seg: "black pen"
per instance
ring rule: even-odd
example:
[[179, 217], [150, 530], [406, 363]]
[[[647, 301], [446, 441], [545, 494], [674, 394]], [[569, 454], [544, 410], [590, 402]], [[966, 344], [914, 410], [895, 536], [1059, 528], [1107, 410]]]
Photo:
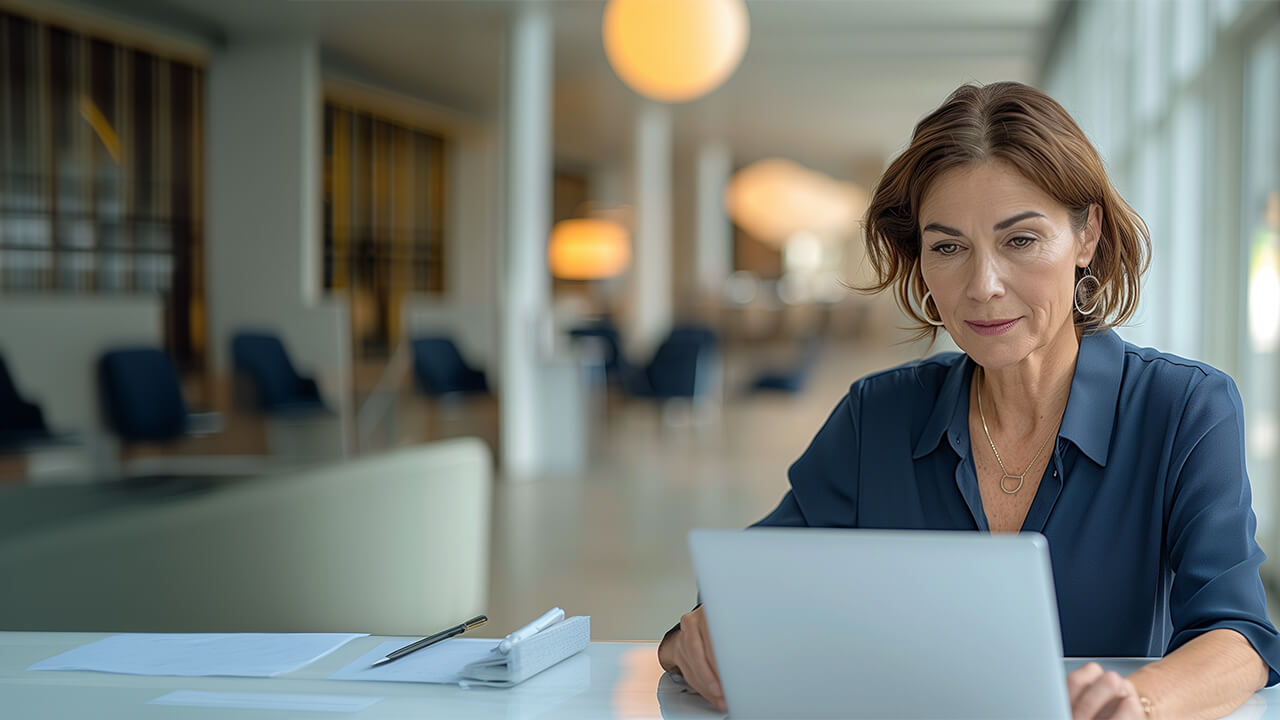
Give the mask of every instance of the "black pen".
[[392, 652], [373, 663], [372, 668], [395, 660], [416, 651], [461, 634], [466, 631], [479, 626], [487, 622], [487, 616], [479, 615], [463, 623], [427, 637]]

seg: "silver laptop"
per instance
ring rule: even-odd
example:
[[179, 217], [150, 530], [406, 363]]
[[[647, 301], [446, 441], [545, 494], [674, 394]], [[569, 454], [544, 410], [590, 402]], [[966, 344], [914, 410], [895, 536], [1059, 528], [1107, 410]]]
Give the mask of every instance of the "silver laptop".
[[694, 530], [688, 540], [731, 718], [965, 718], [1070, 720], [1058, 616], [1046, 541], [1038, 534], [993, 536], [979, 533], [761, 528], [746, 530]]

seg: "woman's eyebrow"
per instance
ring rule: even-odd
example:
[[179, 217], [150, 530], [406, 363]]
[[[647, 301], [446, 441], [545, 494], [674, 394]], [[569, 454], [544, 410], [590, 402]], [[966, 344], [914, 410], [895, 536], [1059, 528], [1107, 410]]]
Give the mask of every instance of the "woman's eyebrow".
[[956, 237], [963, 237], [963, 234], [959, 230], [937, 223], [931, 223], [923, 229], [922, 233], [926, 233], [932, 231], [944, 233], [944, 234]]
[[[1026, 211], [1002, 221], [993, 226], [993, 229], [997, 231], [1002, 230], [1014, 224], [1023, 220], [1035, 217], [1043, 218], [1045, 217], [1042, 213], [1035, 211]], [[963, 237], [963, 233], [954, 228], [937, 223], [931, 223], [923, 229], [922, 233], [933, 231], [956, 237]]]
[[997, 231], [1004, 229], [1020, 221], [1034, 217], [1044, 218], [1045, 217], [1042, 213], [1035, 211], [1026, 211], [1002, 221], [997, 224], [992, 228]]

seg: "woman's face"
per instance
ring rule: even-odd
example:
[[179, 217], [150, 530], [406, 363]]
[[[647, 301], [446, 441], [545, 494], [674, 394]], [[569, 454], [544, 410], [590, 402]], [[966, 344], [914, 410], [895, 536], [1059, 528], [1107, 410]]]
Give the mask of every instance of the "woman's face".
[[948, 171], [935, 181], [921, 202], [921, 266], [923, 277], [945, 325], [959, 347], [983, 367], [992, 370], [1016, 364], [1037, 351], [1073, 336], [1073, 299], [1076, 268], [1088, 266], [1096, 246], [1100, 216], [1098, 205], [1091, 206], [1087, 227], [1077, 235], [1071, 228], [1068, 210], [1004, 162], [994, 161]]

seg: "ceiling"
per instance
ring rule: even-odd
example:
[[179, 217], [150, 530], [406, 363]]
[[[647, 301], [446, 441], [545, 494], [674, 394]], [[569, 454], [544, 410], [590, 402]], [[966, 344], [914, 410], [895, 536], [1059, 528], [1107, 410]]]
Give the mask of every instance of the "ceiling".
[[[915, 123], [961, 82], [1010, 79], [1035, 82], [1065, 0], [747, 0], [751, 36], [743, 63], [723, 86], [705, 98], [673, 107], [677, 147], [689, 147], [708, 137], [728, 141], [739, 164], [765, 156], [785, 156], [837, 176], [853, 177], [858, 167], [879, 166], [906, 142]], [[113, 5], [190, 29], [221, 42], [285, 35], [318, 38], [328, 67], [348, 71], [381, 84], [479, 117], [494, 116], [499, 105], [507, 15], [523, 0], [218, 0], [117, 0]], [[607, 64], [600, 37], [604, 0], [552, 0], [555, 29], [555, 133], [557, 158], [564, 163], [590, 165], [626, 154], [632, 142], [632, 118], [640, 99], [617, 79]]]

